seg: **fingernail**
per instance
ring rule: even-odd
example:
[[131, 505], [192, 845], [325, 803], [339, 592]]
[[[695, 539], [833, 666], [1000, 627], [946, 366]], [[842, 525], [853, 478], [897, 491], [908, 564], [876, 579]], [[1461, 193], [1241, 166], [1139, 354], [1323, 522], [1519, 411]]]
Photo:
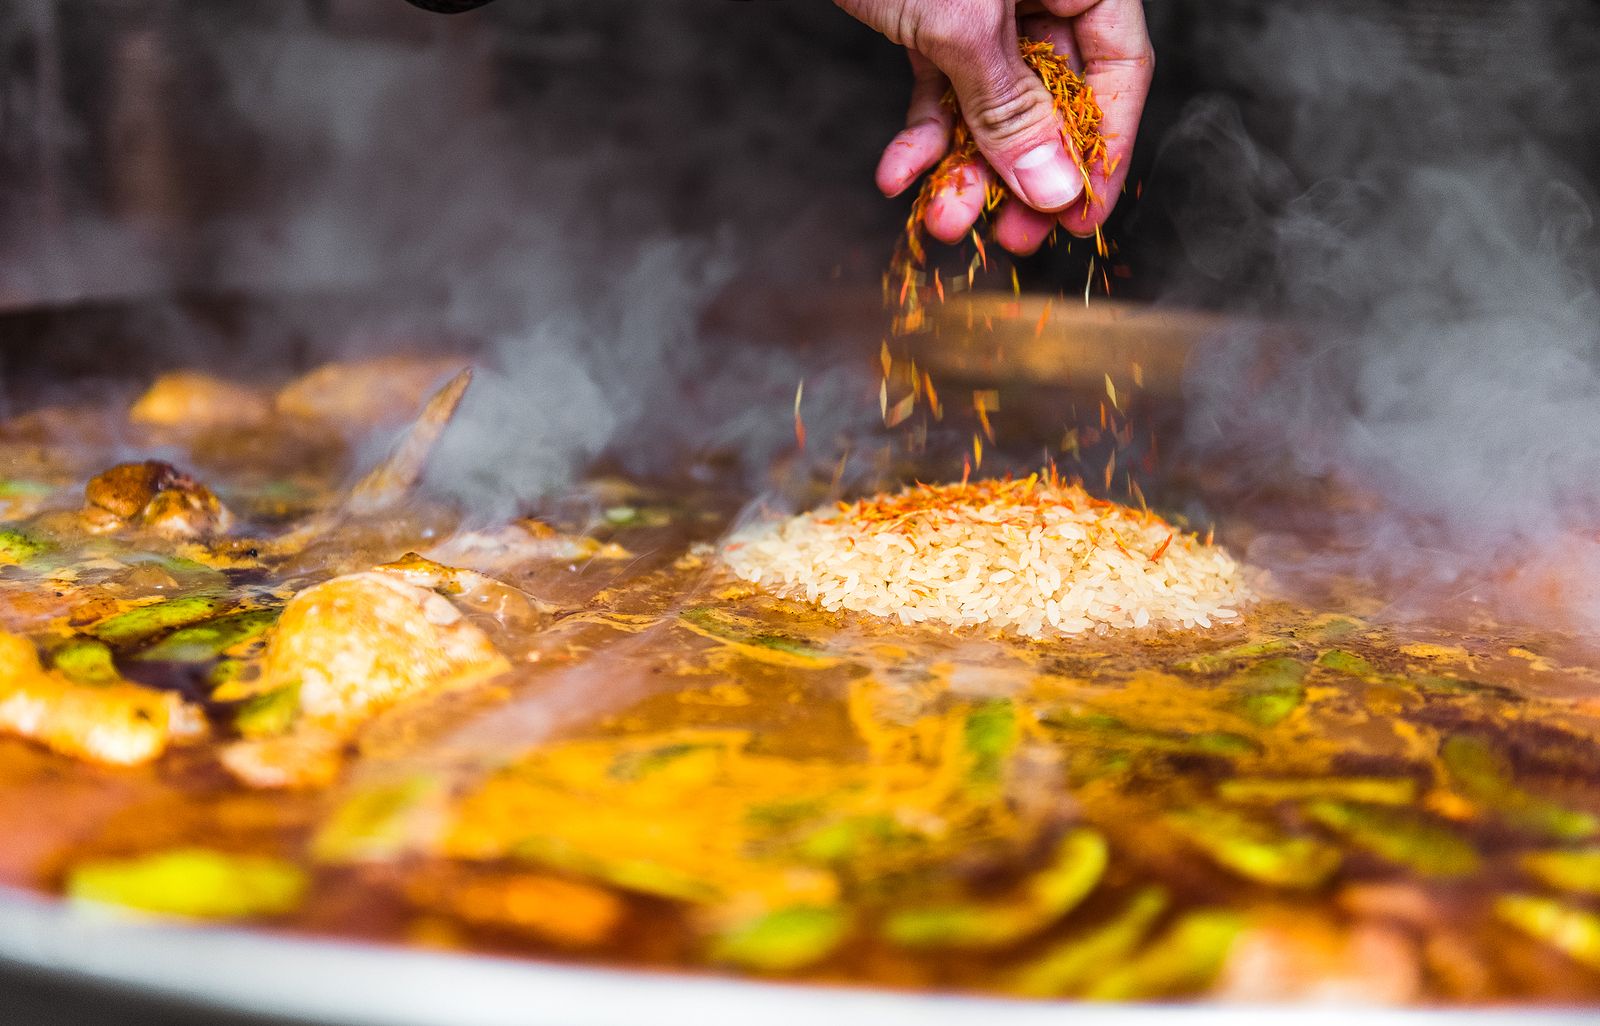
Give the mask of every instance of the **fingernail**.
[[1036, 209], [1046, 211], [1060, 210], [1081, 195], [1082, 185], [1080, 174], [1059, 143], [1050, 143], [1034, 148], [1015, 162], [1015, 175], [1024, 201]]

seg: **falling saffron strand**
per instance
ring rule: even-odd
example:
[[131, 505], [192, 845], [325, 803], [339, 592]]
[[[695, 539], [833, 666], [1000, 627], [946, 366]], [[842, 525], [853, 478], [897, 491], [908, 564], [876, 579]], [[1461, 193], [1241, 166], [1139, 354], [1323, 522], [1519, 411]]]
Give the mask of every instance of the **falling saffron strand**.
[[[955, 116], [950, 151], [924, 180], [911, 206], [903, 233], [885, 282], [885, 292], [896, 295], [898, 310], [894, 334], [916, 331], [923, 323], [923, 291], [945, 301], [942, 277], [936, 268], [930, 287], [921, 272], [928, 258], [924, 241], [927, 213], [939, 192], [959, 184], [984, 161], [953, 91], [947, 91], [942, 104]], [[1050, 41], [1022, 38], [1018, 45], [1023, 60], [1045, 85], [1061, 123], [1063, 142], [1073, 155], [1083, 179], [1082, 208], [1086, 214], [1096, 201], [1091, 169], [1110, 172], [1105, 139], [1101, 133], [1103, 113], [1091, 88]], [[931, 377], [918, 382], [913, 365], [911, 393], [891, 406], [887, 392], [892, 365], [886, 339], [881, 354], [883, 375], [879, 392], [880, 413], [886, 426], [893, 427], [907, 420], [924, 390], [935, 418], [942, 413]], [[984, 438], [995, 441], [987, 403], [975, 402], [975, 410], [981, 431], [973, 432], [971, 457], [964, 461], [964, 479], [983, 464]], [[976, 225], [970, 233], [975, 252], [966, 274], [969, 288], [978, 269], [988, 270], [987, 248]], [[981, 214], [987, 219], [1011, 193], [992, 175], [986, 188]], [[1097, 227], [1095, 234], [1095, 249], [1104, 256], [1107, 246]], [[1050, 313], [1048, 303], [1035, 333], [1042, 336]], [[1106, 468], [1108, 490], [1114, 467], [1114, 455]], [[1012, 268], [1012, 287], [1020, 295], [1020, 285]]]

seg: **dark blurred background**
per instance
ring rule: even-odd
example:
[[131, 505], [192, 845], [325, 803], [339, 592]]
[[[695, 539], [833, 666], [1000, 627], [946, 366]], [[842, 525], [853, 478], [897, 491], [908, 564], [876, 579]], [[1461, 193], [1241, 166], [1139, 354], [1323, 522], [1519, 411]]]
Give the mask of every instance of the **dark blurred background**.
[[[767, 274], [797, 289], [840, 278], [872, 284], [880, 274], [906, 204], [880, 200], [869, 185], [878, 149], [901, 123], [907, 74], [902, 56], [826, 3], [659, 0], [646, 5], [576, 0], [503, 0], [472, 14], [442, 18], [393, 0], [277, 0], [200, 6], [169, 0], [15, 0], [0, 11], [0, 307], [206, 291], [361, 290], [444, 302], [465, 280], [537, 248], [591, 255], [632, 236], [719, 237], [744, 274]], [[1143, 183], [1142, 199], [1127, 196], [1109, 228], [1128, 270], [1113, 288], [1136, 299], [1170, 295], [1215, 305], [1228, 296], [1214, 285], [1261, 282], [1265, 218], [1323, 179], [1364, 179], [1438, 114], [1435, 92], [1482, 116], [1483, 151], [1493, 148], [1509, 105], [1525, 131], [1592, 182], [1596, 173], [1596, 4], [1475, 0], [1322, 0], [1286, 13], [1258, 0], [1153, 0], [1145, 6], [1160, 61], [1131, 183]], [[1081, 264], [1059, 248], [1023, 264], [1027, 285], [1055, 292], [1082, 281]], [[1238, 218], [1226, 239], [1194, 237], [1196, 208]]]

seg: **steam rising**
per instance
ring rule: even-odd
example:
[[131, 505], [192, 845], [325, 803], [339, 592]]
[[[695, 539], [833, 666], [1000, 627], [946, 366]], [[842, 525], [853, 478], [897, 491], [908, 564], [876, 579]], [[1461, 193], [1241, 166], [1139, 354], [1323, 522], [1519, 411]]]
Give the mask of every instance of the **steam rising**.
[[[1167, 196], [1195, 274], [1190, 294], [1225, 285], [1258, 311], [1302, 324], [1303, 344], [1250, 335], [1221, 340], [1190, 366], [1190, 456], [1228, 453], [1250, 488], [1274, 487], [1295, 479], [1333, 479], [1376, 498], [1383, 514], [1364, 514], [1350, 527], [1361, 543], [1359, 569], [1441, 581], [1600, 529], [1600, 261], [1591, 196], [1564, 149], [1589, 158], [1597, 120], [1592, 50], [1594, 14], [1578, 5], [1513, 5], [1499, 13], [1485, 61], [1422, 61], [1384, 13], [1314, 12], [1273, 4], [1257, 27], [1216, 27], [1201, 50], [1231, 63], [1244, 89], [1266, 106], [1249, 113], [1213, 97], [1196, 100], [1170, 139], [1151, 193]], [[1198, 175], [1174, 183], [1173, 167]]]
[[[901, 62], [894, 60], [895, 89], [873, 88], [874, 57], [895, 56], [832, 6], [707, 4], [693, 0], [601, 5], [587, 0], [502, 4], [456, 19], [421, 13], [396, 0], [237, 4], [215, 10], [109, 18], [109, 4], [30, 0], [25, 11], [0, 15], [0, 37], [40, 54], [55, 40], [136, 69], [63, 128], [92, 138], [127, 107], [142, 115], [136, 144], [99, 164], [86, 151], [65, 152], [68, 169], [103, 168], [111, 184], [27, 180], [11, 222], [41, 216], [21, 201], [69, 187], [73, 225], [6, 234], [18, 246], [0, 268], [22, 301], [73, 299], [122, 291], [96, 258], [108, 250], [76, 224], [139, 240], [141, 259], [126, 259], [128, 292], [160, 294], [170, 289], [366, 296], [371, 313], [354, 337], [303, 320], [256, 325], [263, 340], [309, 331], [309, 350], [229, 368], [241, 378], [286, 371], [286, 364], [471, 340], [485, 364], [431, 471], [432, 486], [496, 517], [566, 482], [602, 453], [635, 470], [660, 470], [667, 458], [727, 447], [753, 476], [794, 440], [788, 402], [805, 375], [814, 437], [825, 439], [856, 411], [871, 415], [870, 384], [834, 372], [818, 347], [798, 354], [759, 329], [743, 337], [714, 337], [701, 329], [703, 309], [722, 292], [776, 282], [798, 293], [824, 288], [835, 265], [875, 285], [882, 250], [892, 243], [896, 213], [869, 190], [871, 155], [899, 119]], [[51, 283], [20, 278], [48, 265], [61, 273]], [[841, 402], [839, 389], [859, 389], [862, 401]], [[44, 117], [23, 119], [46, 133]]]

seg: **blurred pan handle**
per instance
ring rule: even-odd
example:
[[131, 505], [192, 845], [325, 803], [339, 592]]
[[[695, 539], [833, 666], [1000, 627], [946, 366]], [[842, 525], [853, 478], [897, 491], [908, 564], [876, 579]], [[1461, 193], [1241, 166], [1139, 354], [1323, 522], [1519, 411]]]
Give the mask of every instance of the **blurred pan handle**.
[[492, 1], [490, 0], [407, 0], [413, 5], [432, 12], [450, 14], [461, 13], [475, 9]]
[[1180, 397], [1185, 369], [1191, 353], [1215, 337], [1243, 332], [1288, 340], [1292, 330], [1287, 326], [1198, 310], [1166, 308], [1102, 298], [1090, 303], [1027, 293], [1020, 296], [994, 292], [974, 292], [932, 307], [926, 330], [907, 339], [911, 354], [938, 379], [981, 387], [1023, 385], [1099, 387], [1103, 376], [1124, 380], [1136, 364], [1141, 387], [1152, 396]]

